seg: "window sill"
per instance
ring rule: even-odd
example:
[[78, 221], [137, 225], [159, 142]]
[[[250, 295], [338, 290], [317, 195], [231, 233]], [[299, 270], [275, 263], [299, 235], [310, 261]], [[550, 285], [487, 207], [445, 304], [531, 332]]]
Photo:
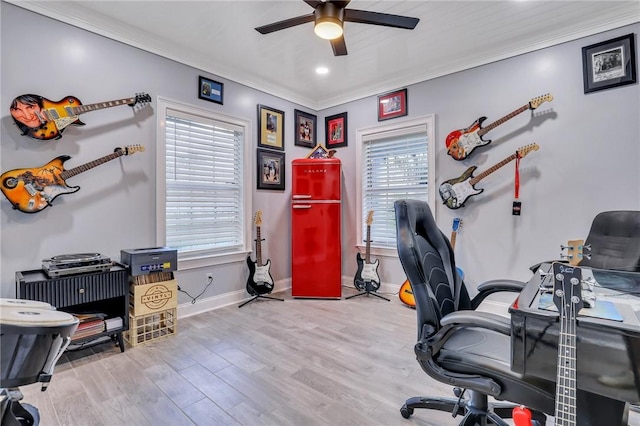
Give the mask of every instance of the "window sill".
[[240, 251], [238, 252], [214, 255], [210, 255], [195, 257], [184, 258], [178, 260], [178, 270], [186, 270], [212, 266], [246, 261], [246, 257], [249, 255], [250, 251]]
[[[370, 247], [370, 254], [379, 257], [387, 257], [398, 258], [397, 249], [393, 248]], [[363, 255], [366, 250], [366, 246], [362, 244], [357, 244], [356, 247]]]

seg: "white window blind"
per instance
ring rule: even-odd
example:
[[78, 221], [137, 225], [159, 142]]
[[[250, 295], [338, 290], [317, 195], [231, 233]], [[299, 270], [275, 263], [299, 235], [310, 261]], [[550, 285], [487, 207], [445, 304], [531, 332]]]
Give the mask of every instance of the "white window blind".
[[374, 210], [374, 223], [371, 228], [371, 245], [384, 248], [396, 248], [396, 231], [394, 201], [401, 199], [410, 199], [429, 200], [429, 180], [428, 136], [427, 127], [422, 125], [395, 129], [383, 132], [363, 134], [361, 179], [362, 209], [362, 236], [366, 238], [366, 218], [370, 210]]
[[233, 124], [167, 108], [165, 126], [165, 168], [166, 192], [165, 209], [166, 245], [177, 249], [181, 255], [187, 253], [195, 255], [203, 253], [242, 249], [244, 243], [243, 168], [243, 152], [244, 139], [243, 128]]

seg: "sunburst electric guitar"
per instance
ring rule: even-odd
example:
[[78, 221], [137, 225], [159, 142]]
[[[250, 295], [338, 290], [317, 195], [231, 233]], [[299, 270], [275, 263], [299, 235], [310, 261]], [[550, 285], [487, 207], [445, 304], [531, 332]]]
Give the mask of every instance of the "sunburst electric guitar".
[[361, 291], [375, 291], [379, 289], [380, 285], [380, 279], [377, 271], [379, 264], [379, 259], [376, 259], [374, 263], [370, 261], [371, 226], [373, 222], [374, 211], [372, 209], [368, 214], [366, 222], [367, 226], [366, 237], [366, 241], [365, 258], [363, 259], [360, 253], [357, 253], [357, 263], [358, 265], [354, 280], [354, 284], [355, 288]]
[[264, 241], [261, 237], [262, 211], [258, 210], [254, 216], [254, 223], [256, 227], [256, 262], [252, 261], [250, 256], [247, 257], [247, 262], [250, 272], [246, 286], [247, 292], [251, 295], [260, 295], [269, 293], [273, 290], [274, 284], [273, 279], [270, 273], [270, 268], [271, 264], [269, 259], [263, 264], [261, 249], [261, 241]]
[[476, 189], [474, 185], [495, 171], [517, 158], [522, 158], [532, 151], [537, 151], [540, 147], [536, 144], [530, 144], [518, 149], [517, 152], [506, 158], [475, 177], [472, 176], [477, 167], [473, 166], [469, 168], [458, 178], [448, 180], [442, 183], [439, 188], [439, 193], [444, 204], [451, 209], [456, 209], [464, 206], [465, 201], [470, 197], [481, 193], [485, 189]]
[[97, 166], [120, 157], [144, 151], [144, 147], [139, 145], [131, 145], [124, 148], [116, 148], [113, 153], [69, 170], [64, 169], [63, 163], [72, 157], [65, 155], [59, 156], [40, 168], [11, 170], [0, 175], [0, 188], [2, 192], [11, 203], [14, 209], [27, 213], [36, 213], [51, 205], [54, 199], [61, 194], [73, 193], [79, 191], [79, 186], [71, 187], [66, 184], [66, 179], [91, 169]]
[[533, 110], [537, 108], [546, 101], [552, 101], [554, 97], [550, 94], [546, 94], [532, 99], [526, 104], [507, 115], [492, 123], [483, 128], [482, 124], [486, 119], [486, 117], [482, 117], [473, 122], [469, 127], [451, 132], [446, 139], [447, 153], [456, 160], [462, 160], [468, 157], [476, 147], [483, 146], [491, 143], [491, 140], [483, 140], [481, 137], [494, 128], [528, 109]]
[[79, 114], [117, 106], [126, 105], [133, 107], [151, 102], [151, 96], [145, 93], [140, 93], [133, 97], [91, 104], [83, 105], [77, 97], [68, 96], [59, 101], [54, 102], [38, 95], [26, 94], [15, 98], [10, 109], [13, 120], [20, 129], [23, 135], [39, 140], [60, 139], [64, 129], [70, 125], [82, 126], [86, 124], [79, 120]]
[[[415, 307], [415, 300], [411, 286], [409, 280], [405, 280], [400, 289], [399, 294], [400, 301], [409, 306]], [[452, 226], [452, 230], [450, 240], [451, 245], [453, 250], [455, 250], [457, 235], [462, 224], [462, 219], [457, 217], [453, 219]], [[464, 274], [463, 270], [456, 266], [457, 273], [464, 279]]]

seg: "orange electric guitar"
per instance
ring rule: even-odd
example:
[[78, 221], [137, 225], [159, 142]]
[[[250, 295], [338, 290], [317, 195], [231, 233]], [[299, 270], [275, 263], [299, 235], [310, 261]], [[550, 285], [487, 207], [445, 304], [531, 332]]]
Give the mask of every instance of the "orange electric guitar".
[[[405, 280], [400, 289], [399, 293], [399, 297], [402, 302], [407, 305], [411, 307], [415, 307], [415, 298], [414, 298], [410, 283], [408, 280]], [[455, 251], [455, 247], [457, 234], [462, 224], [461, 218], [454, 218], [452, 225], [452, 230], [450, 240], [451, 246]], [[456, 267], [458, 274], [464, 279], [464, 273], [462, 269]]]
[[79, 190], [79, 186], [71, 187], [66, 184], [65, 180], [87, 170], [122, 156], [144, 151], [144, 147], [139, 145], [133, 145], [123, 148], [116, 148], [114, 153], [69, 170], [64, 170], [63, 163], [72, 157], [65, 155], [59, 156], [40, 168], [11, 170], [0, 175], [0, 190], [12, 204], [13, 208], [26, 213], [36, 213], [51, 205], [53, 200], [60, 194], [73, 193]]
[[447, 153], [456, 160], [462, 160], [468, 157], [476, 147], [488, 145], [492, 140], [483, 141], [482, 136], [494, 128], [528, 109], [533, 110], [537, 108], [544, 102], [553, 100], [553, 95], [547, 94], [532, 99], [526, 104], [507, 115], [492, 123], [482, 129], [482, 124], [486, 117], [482, 117], [473, 122], [469, 127], [451, 132], [446, 139]]
[[23, 135], [39, 140], [60, 139], [63, 131], [68, 125], [83, 125], [78, 116], [83, 113], [123, 105], [134, 106], [151, 102], [151, 96], [142, 92], [134, 97], [91, 104], [82, 105], [79, 99], [73, 96], [67, 96], [56, 103], [38, 95], [26, 94], [16, 97], [12, 102], [10, 109], [11, 116]]

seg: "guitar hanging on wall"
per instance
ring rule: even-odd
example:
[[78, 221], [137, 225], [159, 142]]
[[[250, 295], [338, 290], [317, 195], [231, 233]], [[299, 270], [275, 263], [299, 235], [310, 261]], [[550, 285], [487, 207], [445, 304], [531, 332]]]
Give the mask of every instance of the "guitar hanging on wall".
[[140, 145], [131, 145], [124, 148], [116, 148], [113, 153], [69, 170], [64, 170], [63, 163], [72, 157], [65, 155], [59, 156], [40, 168], [11, 170], [0, 175], [0, 188], [2, 192], [11, 203], [14, 209], [27, 213], [36, 213], [51, 205], [53, 201], [58, 195], [77, 192], [80, 188], [79, 186], [71, 187], [66, 184], [66, 179], [122, 156], [144, 151], [144, 147]]
[[458, 178], [448, 180], [442, 183], [439, 188], [439, 193], [444, 204], [451, 209], [456, 209], [464, 206], [465, 201], [471, 196], [482, 193], [484, 189], [475, 189], [474, 185], [495, 171], [517, 158], [523, 158], [530, 152], [539, 150], [539, 146], [536, 143], [520, 147], [515, 153], [481, 173], [476, 177], [472, 177], [473, 172], [478, 168], [475, 165], [469, 168]]
[[247, 282], [246, 287], [248, 293], [253, 296], [267, 294], [273, 290], [274, 284], [273, 279], [270, 273], [270, 268], [271, 264], [269, 259], [264, 263], [262, 262], [261, 243], [263, 240], [261, 237], [262, 211], [258, 210], [254, 216], [254, 223], [256, 227], [256, 262], [252, 261], [250, 256], [247, 257], [247, 262], [250, 272]]
[[134, 106], [151, 102], [151, 96], [145, 93], [140, 93], [133, 97], [91, 104], [83, 105], [77, 97], [67, 96], [56, 103], [38, 95], [27, 94], [16, 97], [12, 102], [10, 109], [11, 116], [23, 135], [39, 140], [58, 139], [62, 137], [62, 133], [67, 126], [72, 125], [80, 126], [86, 124], [79, 120], [79, 114], [122, 105]]
[[365, 291], [369, 285], [368, 291], [375, 291], [379, 289], [380, 285], [380, 279], [377, 271], [379, 264], [379, 259], [372, 263], [370, 260], [371, 227], [373, 220], [374, 210], [369, 210], [366, 221], [367, 227], [366, 236], [366, 240], [365, 258], [363, 259], [360, 253], [357, 253], [357, 263], [358, 265], [354, 280], [354, 287], [360, 291]]
[[[405, 280], [405, 281], [400, 288], [399, 293], [399, 297], [402, 302], [407, 305], [411, 307], [415, 307], [415, 300], [411, 286], [409, 280]], [[462, 219], [457, 217], [453, 219], [452, 226], [452, 230], [450, 239], [450, 243], [452, 247], [452, 250], [455, 250], [456, 241], [459, 230], [462, 225]], [[462, 269], [456, 266], [456, 270], [462, 279], [464, 279], [464, 273]]]
[[486, 119], [486, 117], [482, 117], [473, 122], [469, 127], [451, 132], [446, 139], [447, 153], [456, 160], [462, 160], [468, 157], [476, 147], [488, 145], [492, 140], [483, 141], [482, 136], [494, 128], [528, 109], [533, 110], [537, 108], [546, 101], [552, 101], [554, 97], [550, 94], [546, 94], [532, 99], [526, 104], [507, 115], [483, 128], [482, 124]]

